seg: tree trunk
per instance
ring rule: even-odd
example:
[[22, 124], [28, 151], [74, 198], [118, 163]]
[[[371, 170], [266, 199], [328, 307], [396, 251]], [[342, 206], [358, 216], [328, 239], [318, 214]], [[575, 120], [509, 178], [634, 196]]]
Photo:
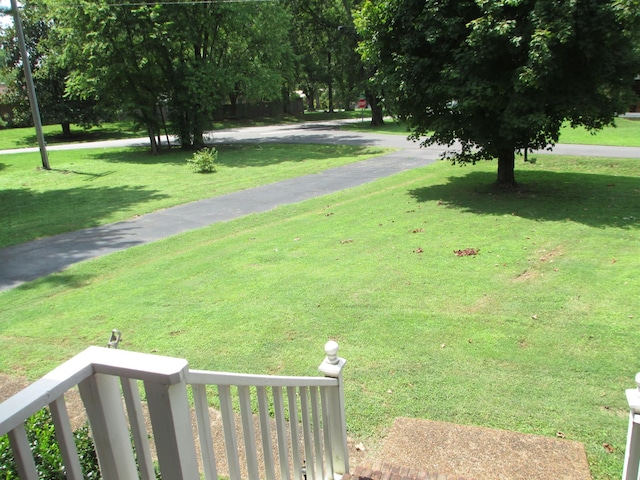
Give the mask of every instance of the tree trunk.
[[316, 96], [315, 89], [313, 89], [309, 88], [309, 89], [305, 91], [307, 102], [307, 107], [308, 111], [313, 112], [317, 111], [316, 110], [315, 101]]
[[158, 147], [155, 135], [152, 124], [147, 124], [148, 135], [149, 135], [151, 151], [152, 155], [157, 155], [158, 153]]
[[332, 60], [331, 50], [328, 51], [328, 109], [329, 113], [334, 113], [333, 96], [333, 89], [332, 66]]
[[180, 145], [182, 150], [191, 150], [192, 146], [190, 130], [189, 125], [189, 118], [187, 112], [181, 113], [179, 128]]
[[237, 118], [237, 106], [238, 94], [235, 92], [229, 94], [230, 106], [230, 113], [233, 119]]
[[375, 127], [384, 125], [383, 115], [383, 111], [380, 105], [379, 105], [377, 97], [374, 95], [368, 94], [364, 94], [371, 109], [372, 117], [371, 121], [371, 125]]
[[515, 153], [513, 148], [507, 148], [499, 150], [498, 154], [498, 172], [496, 185], [501, 188], [511, 188], [516, 186], [515, 176], [514, 172], [515, 166]]
[[61, 123], [62, 129], [62, 133], [64, 137], [70, 137], [71, 135], [70, 121], [64, 121]]
[[193, 115], [194, 119], [192, 130], [193, 148], [196, 150], [200, 150], [205, 147], [204, 136], [204, 122], [203, 115], [199, 112], [195, 111]]
[[196, 150], [200, 150], [204, 148], [205, 147], [204, 136], [204, 131], [201, 127], [197, 127], [194, 129], [193, 138], [193, 149]]

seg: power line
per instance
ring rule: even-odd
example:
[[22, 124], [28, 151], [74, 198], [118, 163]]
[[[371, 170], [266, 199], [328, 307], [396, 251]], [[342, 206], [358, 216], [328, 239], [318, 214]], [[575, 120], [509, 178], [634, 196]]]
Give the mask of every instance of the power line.
[[[214, 4], [235, 3], [275, 3], [281, 0], [189, 0], [185, 1], [175, 0], [158, 0], [156, 1], [121, 2], [119, 3], [107, 3], [103, 6], [112, 6], [116, 7], [121, 6], [123, 7], [128, 6], [149, 6], [180, 5], [184, 6], [191, 5]], [[11, 14], [11, 8], [9, 7], [0, 6], [0, 14]], [[68, 4], [68, 6], [74, 6], [79, 7], [82, 5], [78, 3], [74, 4]], [[16, 8], [21, 9], [25, 8], [21, 4]]]
[[166, 5], [183, 5], [206, 4], [235, 3], [247, 3], [268, 2], [272, 3], [280, 0], [191, 0], [187, 1], [171, 0], [167, 0], [165, 1], [135, 2], [119, 3], [108, 3], [107, 6], [143, 6]]

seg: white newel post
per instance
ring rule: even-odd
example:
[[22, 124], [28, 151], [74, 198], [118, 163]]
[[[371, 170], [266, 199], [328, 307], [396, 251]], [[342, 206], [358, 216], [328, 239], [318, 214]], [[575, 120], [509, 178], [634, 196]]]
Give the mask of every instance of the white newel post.
[[331, 388], [327, 396], [327, 411], [329, 419], [329, 436], [331, 444], [332, 459], [334, 472], [341, 475], [349, 472], [345, 410], [342, 371], [346, 363], [346, 359], [338, 357], [338, 344], [334, 341], [328, 341], [325, 345], [325, 349], [326, 357], [319, 367], [319, 370], [327, 377], [336, 378], [338, 381], [338, 389]]
[[161, 473], [163, 478], [172, 479], [196, 479], [200, 478], [191, 422], [190, 411], [185, 381], [186, 369], [179, 383], [171, 384], [164, 384], [144, 381], [144, 385], [147, 396], [147, 400]]
[[640, 373], [638, 373], [635, 378], [636, 383], [638, 387], [634, 389], [630, 389], [626, 390], [626, 395], [630, 410], [628, 432], [622, 480], [638, 480], [638, 476], [640, 464]]

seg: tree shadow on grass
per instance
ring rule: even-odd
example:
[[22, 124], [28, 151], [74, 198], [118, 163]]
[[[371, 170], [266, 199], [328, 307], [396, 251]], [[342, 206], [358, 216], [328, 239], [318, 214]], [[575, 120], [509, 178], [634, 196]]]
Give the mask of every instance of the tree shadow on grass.
[[626, 229], [640, 229], [640, 178], [624, 176], [543, 171], [531, 172], [520, 172], [518, 178], [521, 188], [514, 192], [499, 191], [494, 187], [495, 173], [475, 171], [463, 176], [450, 177], [448, 183], [410, 190], [409, 194], [419, 202], [436, 201], [441, 202], [444, 206], [475, 214], [500, 216], [511, 215], [538, 221], [571, 221], [598, 228], [612, 227]]
[[107, 162], [116, 163], [124, 163], [142, 165], [173, 164], [177, 165], [186, 164], [186, 159], [190, 157], [193, 152], [186, 151], [176, 148], [161, 150], [159, 154], [153, 156], [148, 147], [130, 147], [124, 150], [118, 149], [115, 151], [110, 150], [91, 153], [90, 156], [94, 159]]
[[366, 153], [367, 147], [361, 147], [333, 144], [335, 145], [307, 144], [303, 145], [297, 144], [273, 143], [275, 144], [231, 145], [215, 145], [219, 152], [217, 164], [232, 168], [263, 167], [287, 162], [294, 163], [320, 161], [332, 158], [362, 155]]
[[42, 192], [26, 189], [0, 189], [0, 222], [3, 226], [3, 233], [0, 237], [0, 245], [4, 246], [16, 244], [38, 238], [95, 226], [103, 224], [103, 220], [119, 210], [130, 210], [134, 206], [169, 197], [162, 192], [142, 187], [121, 186], [117, 187], [97, 187], [88, 186], [67, 189], [51, 190]]
[[[111, 128], [102, 127], [98, 129], [87, 130], [77, 127], [72, 127], [72, 131], [71, 135], [65, 135], [61, 132], [49, 132], [44, 134], [47, 145], [52, 145], [72, 143], [83, 143], [130, 138], [144, 137], [146, 132], [138, 131], [124, 131], [115, 127]], [[26, 135], [16, 142], [17, 148], [24, 147], [38, 147], [38, 140], [35, 133], [30, 135]]]
[[63, 271], [52, 275], [48, 275], [20, 285], [14, 288], [21, 290], [31, 290], [36, 289], [44, 285], [48, 287], [62, 287], [70, 289], [77, 289], [86, 286], [96, 276], [92, 274], [81, 274], [83, 275], [73, 274]]
[[[366, 153], [367, 146], [330, 145], [326, 144], [302, 144], [270, 143], [253, 143], [219, 144], [212, 145], [218, 150], [218, 158], [215, 164], [231, 168], [263, 167], [288, 162], [310, 162], [338, 157], [362, 155]], [[163, 164], [186, 165], [187, 159], [191, 158], [194, 152], [177, 148], [169, 150], [163, 150], [157, 155], [153, 155], [145, 148], [132, 148], [126, 151], [109, 152], [109, 151], [92, 154], [93, 158], [106, 162], [138, 164], [143, 165]]]

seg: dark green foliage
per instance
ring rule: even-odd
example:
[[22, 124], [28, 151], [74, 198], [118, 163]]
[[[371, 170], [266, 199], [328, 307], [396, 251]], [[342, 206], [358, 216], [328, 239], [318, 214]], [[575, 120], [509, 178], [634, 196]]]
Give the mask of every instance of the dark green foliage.
[[269, 100], [280, 97], [283, 81], [293, 62], [287, 39], [289, 16], [277, 2], [210, 2], [182, 2], [156, 3], [124, 2], [116, 7], [109, 2], [90, 0], [71, 2], [47, 0], [59, 35], [66, 42], [61, 54], [69, 71], [66, 84], [67, 92], [74, 97], [92, 96], [114, 108], [121, 108], [147, 129], [152, 150], [155, 154], [159, 148], [158, 138], [169, 130], [178, 135], [182, 148], [198, 150], [204, 146], [204, 134], [215, 110], [228, 99], [233, 102]]
[[[37, 413], [26, 422], [27, 436], [31, 447], [40, 479], [48, 480], [66, 479], [65, 471], [59, 447], [56, 440], [54, 427], [49, 410], [45, 409]], [[74, 432], [74, 436], [84, 478], [89, 479], [97, 479], [101, 478], [93, 442], [89, 435], [89, 430], [87, 424]], [[7, 435], [0, 437], [0, 478], [6, 480], [19, 478], [16, 466]]]
[[619, 7], [624, 1], [598, 0], [497, 0], [491, 1], [461, 0], [393, 0], [382, 2], [366, 1], [359, 29], [365, 40], [362, 49], [365, 59], [378, 65], [378, 81], [397, 113], [409, 123], [413, 138], [422, 140], [425, 145], [437, 143], [451, 146], [459, 140], [462, 147], [450, 157], [454, 162], [473, 163], [479, 160], [499, 158], [498, 181], [505, 184], [514, 184], [513, 168], [514, 150], [529, 148], [544, 148], [557, 142], [559, 129], [564, 121], [596, 130], [611, 124], [616, 114], [624, 112], [632, 104], [631, 89], [634, 76], [640, 71], [640, 60], [636, 46], [637, 35], [630, 30], [629, 12]]
[[[60, 124], [64, 134], [70, 136], [70, 123], [88, 127], [96, 125], [107, 118], [106, 112], [98, 107], [96, 99], [88, 95], [82, 97], [71, 97], [66, 94], [66, 78], [70, 71], [61, 65], [59, 51], [62, 47], [63, 41], [59, 36], [45, 2], [41, 0], [30, 0], [22, 2], [20, 12], [30, 64], [42, 120], [46, 124]], [[12, 23], [0, 32], [0, 44], [4, 53], [2, 69], [7, 85], [7, 92], [2, 96], [2, 100], [13, 108], [11, 126], [32, 126], [32, 120], [25, 77], [15, 29]]]

